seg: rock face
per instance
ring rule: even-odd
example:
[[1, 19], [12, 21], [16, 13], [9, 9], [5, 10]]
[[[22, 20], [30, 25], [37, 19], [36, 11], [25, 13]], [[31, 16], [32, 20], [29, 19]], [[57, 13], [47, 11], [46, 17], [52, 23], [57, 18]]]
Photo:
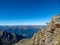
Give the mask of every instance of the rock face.
[[23, 36], [12, 33], [11, 33], [4, 31], [0, 31], [0, 45], [11, 45], [15, 43], [16, 43], [23, 38], [26, 38], [24, 37]]
[[58, 44], [60, 41], [60, 14], [56, 16], [50, 21], [52, 22], [48, 23], [47, 22], [47, 27], [43, 29], [33, 36], [33, 37], [30, 42], [30, 45], [58, 45]]

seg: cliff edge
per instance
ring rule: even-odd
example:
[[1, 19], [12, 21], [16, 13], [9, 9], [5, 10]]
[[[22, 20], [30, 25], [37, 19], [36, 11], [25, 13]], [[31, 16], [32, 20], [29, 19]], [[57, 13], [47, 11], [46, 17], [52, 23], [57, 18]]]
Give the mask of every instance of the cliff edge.
[[33, 37], [30, 42], [30, 45], [60, 45], [60, 14], [56, 16], [50, 21], [52, 22], [48, 23], [47, 22], [47, 27], [44, 29], [43, 29], [33, 36]]

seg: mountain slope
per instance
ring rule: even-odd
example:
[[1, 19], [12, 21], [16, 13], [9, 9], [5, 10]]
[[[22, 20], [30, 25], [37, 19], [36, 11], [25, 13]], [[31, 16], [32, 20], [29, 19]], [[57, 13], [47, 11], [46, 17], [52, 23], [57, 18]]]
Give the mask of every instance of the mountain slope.
[[60, 45], [60, 15], [58, 15], [54, 17], [50, 23], [48, 23], [46, 28], [44, 29], [43, 29], [35, 35], [33, 37], [30, 42], [31, 43], [27, 45]]
[[9, 33], [5, 31], [0, 31], [0, 45], [12, 45], [13, 43], [17, 43], [19, 41], [24, 38], [25, 38], [27, 37], [23, 37], [23, 36], [12, 33]]

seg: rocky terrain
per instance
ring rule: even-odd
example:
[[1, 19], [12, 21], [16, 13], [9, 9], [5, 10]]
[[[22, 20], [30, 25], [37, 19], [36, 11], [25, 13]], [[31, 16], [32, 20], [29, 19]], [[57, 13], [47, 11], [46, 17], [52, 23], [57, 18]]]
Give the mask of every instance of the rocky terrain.
[[27, 42], [21, 44], [21, 42], [19, 42], [15, 45], [60, 45], [60, 14], [56, 16], [50, 21], [52, 22], [48, 23], [47, 22], [47, 27], [40, 30], [39, 32], [35, 33], [33, 37], [32, 38], [32, 39], [26, 41], [26, 40], [22, 41], [24, 42], [25, 41]]
[[9, 33], [5, 31], [0, 31], [0, 45], [11, 45], [18, 42], [20, 40], [24, 38], [25, 38], [27, 37], [23, 37], [23, 36], [12, 33]]
[[56, 16], [55, 16], [50, 23], [47, 23], [47, 27], [41, 30], [41, 31], [34, 35], [32, 39], [31, 40], [30, 45], [60, 45], [60, 14]]

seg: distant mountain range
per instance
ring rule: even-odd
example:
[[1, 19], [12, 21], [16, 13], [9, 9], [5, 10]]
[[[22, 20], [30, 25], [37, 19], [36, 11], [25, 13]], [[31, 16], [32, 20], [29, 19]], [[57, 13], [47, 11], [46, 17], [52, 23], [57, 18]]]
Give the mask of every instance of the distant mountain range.
[[19, 40], [26, 38], [24, 39], [28, 38], [32, 38], [35, 32], [36, 34], [41, 28], [45, 28], [47, 26], [43, 25], [35, 25], [31, 26], [33, 25], [28, 26], [30, 25], [26, 26], [25, 25], [23, 26], [0, 26], [0, 45], [10, 45], [19, 41], [21, 41]]
[[41, 28], [45, 28], [47, 26], [43, 25], [32, 25], [28, 26], [30, 25], [26, 26], [25, 25], [21, 26], [0, 26], [0, 32], [1, 30], [11, 33], [13, 33], [24, 36], [28, 38], [31, 38], [32, 37], [34, 33], [38, 32]]

